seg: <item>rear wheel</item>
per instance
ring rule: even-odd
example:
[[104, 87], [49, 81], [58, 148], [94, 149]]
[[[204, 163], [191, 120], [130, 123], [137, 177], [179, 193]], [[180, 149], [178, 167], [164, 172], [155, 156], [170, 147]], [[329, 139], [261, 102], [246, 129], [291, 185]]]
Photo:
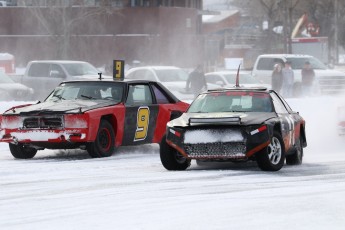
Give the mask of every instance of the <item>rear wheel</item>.
[[115, 136], [113, 128], [111, 124], [106, 120], [101, 120], [97, 134], [96, 138], [94, 142], [88, 144], [87, 149], [88, 152], [91, 157], [96, 158], [104, 157], [108, 157], [112, 155], [115, 149]]
[[266, 171], [277, 171], [281, 169], [283, 167], [285, 159], [285, 155], [284, 144], [281, 135], [277, 132], [275, 131], [268, 146], [258, 153], [256, 154], [256, 158], [258, 166], [263, 170]]
[[14, 157], [20, 159], [28, 159], [32, 158], [36, 155], [37, 151], [37, 149], [29, 147], [27, 147], [21, 144], [16, 144], [18, 145], [12, 144], [10, 143], [9, 145], [10, 151], [13, 156]]
[[183, 170], [187, 169], [190, 165], [191, 164], [191, 160], [184, 157], [176, 150], [167, 144], [166, 139], [164, 135], [160, 144], [160, 157], [162, 165], [168, 170]]
[[303, 154], [302, 140], [300, 139], [303, 137], [299, 137], [301, 138], [297, 139], [295, 145], [296, 145], [296, 149], [292, 155], [287, 155], [286, 158], [286, 164], [289, 165], [298, 165], [302, 164]]

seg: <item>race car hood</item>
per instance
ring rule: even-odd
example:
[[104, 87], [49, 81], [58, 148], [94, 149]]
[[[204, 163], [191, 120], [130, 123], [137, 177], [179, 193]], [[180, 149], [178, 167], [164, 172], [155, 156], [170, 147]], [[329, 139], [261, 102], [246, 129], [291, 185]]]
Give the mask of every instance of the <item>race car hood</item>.
[[82, 113], [89, 110], [105, 107], [113, 105], [119, 102], [114, 101], [105, 100], [62, 100], [58, 101], [50, 101], [36, 104], [23, 107], [16, 107], [12, 108], [4, 113], [4, 115], [31, 115], [52, 114], [75, 113]]
[[277, 116], [276, 113], [272, 112], [268, 113], [269, 112], [250, 112], [246, 113], [242, 112], [224, 112], [220, 113], [185, 113], [180, 117], [176, 119], [169, 122], [167, 126], [174, 127], [183, 127], [203, 125], [250, 125], [261, 124], [266, 121]]

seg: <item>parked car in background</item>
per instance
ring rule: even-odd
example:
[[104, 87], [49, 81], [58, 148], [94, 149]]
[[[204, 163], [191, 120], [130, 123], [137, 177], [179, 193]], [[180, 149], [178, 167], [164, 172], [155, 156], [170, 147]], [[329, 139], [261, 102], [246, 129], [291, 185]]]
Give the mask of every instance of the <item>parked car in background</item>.
[[10, 101], [14, 100], [19, 101], [26, 101], [31, 100], [33, 99], [34, 91], [33, 89], [26, 86], [22, 84], [16, 82], [6, 74], [4, 72], [0, 71], [0, 101]]
[[34, 99], [39, 100], [44, 100], [47, 95], [57, 86], [63, 81], [83, 79], [98, 78], [98, 73], [102, 72], [89, 63], [82, 61], [56, 60], [38, 60], [36, 61], [32, 61], [28, 63], [24, 75], [17, 76], [15, 74], [12, 78], [16, 81], [34, 89], [35, 92]]
[[69, 81], [61, 83], [49, 96], [44, 102], [30, 105], [24, 105], [11, 108], [0, 115], [0, 142], [9, 143], [10, 151], [15, 158], [26, 159], [34, 157], [38, 150], [49, 149], [86, 149], [91, 157], [107, 157], [112, 155], [117, 146], [136, 145], [154, 143], [160, 143], [166, 129], [166, 123], [170, 120], [178, 117], [188, 108], [189, 104], [180, 101], [163, 86], [159, 83], [151, 81], [135, 80], [127, 80], [121, 81], [104, 79], [100, 80], [89, 80]]
[[279, 63], [282, 67], [287, 60], [291, 63], [291, 67], [294, 72], [294, 92], [295, 96], [301, 95], [302, 87], [301, 80], [302, 82], [301, 71], [306, 61], [310, 63], [315, 72], [315, 81], [313, 86], [313, 90], [314, 94], [326, 94], [345, 93], [345, 73], [337, 70], [330, 69], [318, 59], [314, 57], [309, 55], [287, 54], [266, 54], [258, 56], [253, 67], [252, 73], [257, 79], [271, 85], [271, 77], [273, 69], [274, 64]]
[[[181, 100], [193, 100], [195, 96], [192, 92], [186, 91], [186, 84], [189, 74], [181, 68], [173, 66], [144, 66], [142, 67], [135, 67], [128, 70], [125, 77], [127, 79], [139, 79], [156, 81], [161, 83], [171, 91], [175, 96]], [[208, 88], [214, 88], [217, 87], [213, 84], [208, 84]]]
[[[237, 71], [225, 70], [227, 71], [210, 72], [205, 74], [206, 82], [209, 83], [217, 85], [221, 87], [226, 87], [224, 88], [233, 87], [236, 83]], [[262, 83], [250, 74], [252, 73], [250, 72], [242, 71], [239, 73], [240, 85], [243, 87], [256, 87], [260, 86], [265, 87], [269, 89], [271, 88], [271, 85]]]

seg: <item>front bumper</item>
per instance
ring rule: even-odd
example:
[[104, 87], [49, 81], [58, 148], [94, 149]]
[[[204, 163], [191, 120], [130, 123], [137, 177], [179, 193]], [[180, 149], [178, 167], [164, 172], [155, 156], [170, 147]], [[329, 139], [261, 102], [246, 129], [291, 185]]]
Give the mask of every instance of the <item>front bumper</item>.
[[0, 116], [0, 125], [2, 129], [0, 129], [0, 142], [28, 144], [34, 142], [48, 143], [79, 142], [87, 142], [89, 137], [89, 124], [87, 115], [83, 114], [68, 114], [60, 115], [42, 114], [44, 115], [22, 116]]
[[45, 142], [53, 143], [74, 142], [87, 142], [88, 129], [84, 128], [82, 129], [74, 129], [52, 130], [32, 130], [28, 129], [24, 130], [16, 129], [18, 130], [4, 130], [0, 131], [0, 142], [15, 143], [13, 144], [22, 143]]
[[269, 132], [266, 125], [262, 130], [256, 127], [254, 128], [242, 127], [221, 128], [211, 128], [193, 129], [185, 130], [181, 128], [168, 128], [167, 133], [167, 143], [181, 153], [185, 158], [192, 159], [221, 159], [246, 160], [259, 151], [269, 145]]

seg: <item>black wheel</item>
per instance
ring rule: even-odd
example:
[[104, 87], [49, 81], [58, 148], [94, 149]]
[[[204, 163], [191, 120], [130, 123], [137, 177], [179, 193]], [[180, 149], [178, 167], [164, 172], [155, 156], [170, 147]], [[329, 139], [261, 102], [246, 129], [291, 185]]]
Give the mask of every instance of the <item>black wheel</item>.
[[281, 135], [277, 132], [275, 131], [272, 137], [270, 144], [265, 148], [263, 150], [256, 154], [256, 158], [258, 166], [263, 170], [266, 171], [277, 171], [281, 169], [283, 167], [285, 159], [285, 153], [284, 144]]
[[20, 159], [28, 159], [32, 158], [36, 155], [37, 151], [37, 149], [29, 147], [24, 146], [21, 144], [15, 145], [10, 143], [9, 145], [10, 151], [13, 156], [14, 157]]
[[302, 164], [303, 154], [303, 150], [301, 138], [302, 138], [301, 136], [298, 140], [297, 138], [295, 145], [296, 145], [296, 149], [292, 155], [287, 155], [286, 158], [286, 164], [289, 165], [298, 165]]
[[87, 145], [87, 150], [90, 156], [94, 158], [107, 157], [111, 156], [113, 153], [115, 149], [115, 136], [113, 128], [109, 122], [105, 120], [101, 120], [97, 134], [96, 138], [94, 142]]
[[191, 160], [184, 157], [176, 150], [170, 146], [166, 143], [166, 137], [164, 136], [160, 144], [160, 158], [163, 166], [168, 170], [183, 170], [187, 169], [190, 165], [191, 164]]

